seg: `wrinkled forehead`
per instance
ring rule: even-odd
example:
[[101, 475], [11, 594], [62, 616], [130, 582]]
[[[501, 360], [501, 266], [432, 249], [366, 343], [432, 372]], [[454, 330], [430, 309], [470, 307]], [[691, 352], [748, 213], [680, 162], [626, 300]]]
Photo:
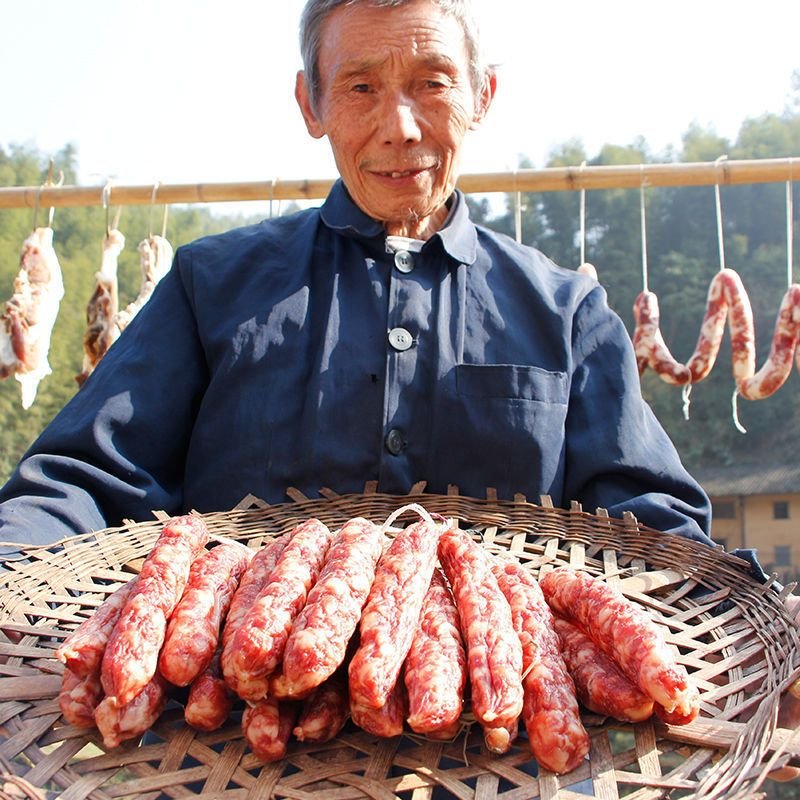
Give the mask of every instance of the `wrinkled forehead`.
[[398, 60], [418, 62], [447, 68], [452, 71], [469, 72], [469, 57], [465, 33], [459, 21], [431, 0], [416, 0], [399, 6], [377, 6], [364, 2], [339, 6], [327, 18], [322, 26], [319, 59], [320, 71], [323, 83], [327, 75], [344, 70], [353, 73]]

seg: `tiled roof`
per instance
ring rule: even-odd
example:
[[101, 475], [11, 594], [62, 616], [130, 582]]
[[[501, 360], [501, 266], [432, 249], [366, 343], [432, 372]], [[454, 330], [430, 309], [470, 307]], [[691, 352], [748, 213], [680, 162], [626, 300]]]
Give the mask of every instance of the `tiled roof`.
[[800, 464], [794, 465], [783, 464], [781, 465], [734, 465], [694, 470], [693, 474], [709, 495], [717, 497], [735, 495], [784, 494], [800, 492]]

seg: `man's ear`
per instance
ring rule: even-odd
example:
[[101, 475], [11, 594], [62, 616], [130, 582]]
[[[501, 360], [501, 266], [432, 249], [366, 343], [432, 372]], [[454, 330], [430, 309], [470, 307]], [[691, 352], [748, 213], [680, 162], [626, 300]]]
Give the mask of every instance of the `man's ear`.
[[487, 71], [480, 94], [476, 99], [476, 107], [474, 116], [470, 127], [474, 130], [479, 127], [486, 115], [490, 107], [497, 88], [497, 75], [495, 69], [490, 67]]
[[304, 70], [299, 70], [296, 77], [295, 97], [299, 106], [308, 131], [311, 136], [315, 138], [322, 138], [325, 134], [324, 128], [312, 106], [309, 95], [308, 87]]

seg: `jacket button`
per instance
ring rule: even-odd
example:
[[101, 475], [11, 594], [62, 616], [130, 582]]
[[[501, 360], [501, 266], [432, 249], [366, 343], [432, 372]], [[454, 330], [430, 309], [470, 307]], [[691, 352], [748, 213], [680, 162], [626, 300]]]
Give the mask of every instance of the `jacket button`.
[[395, 253], [394, 260], [395, 265], [398, 270], [403, 273], [410, 273], [414, 268], [414, 260], [412, 254], [405, 250], [401, 250]]
[[401, 351], [406, 351], [412, 346], [413, 342], [411, 334], [404, 328], [398, 327], [391, 330], [388, 335], [389, 344], [396, 350]]
[[387, 434], [385, 438], [385, 446], [388, 452], [395, 456], [399, 455], [405, 446], [405, 442], [403, 434], [399, 429], [391, 429]]

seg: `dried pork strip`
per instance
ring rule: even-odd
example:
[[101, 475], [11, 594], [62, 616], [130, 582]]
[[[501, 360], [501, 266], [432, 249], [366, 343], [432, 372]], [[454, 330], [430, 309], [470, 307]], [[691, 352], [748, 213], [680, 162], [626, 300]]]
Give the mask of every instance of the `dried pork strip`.
[[348, 521], [334, 537], [317, 581], [309, 592], [306, 604], [295, 620], [285, 648], [279, 681], [283, 696], [300, 698], [305, 696], [317, 686], [330, 677], [344, 660], [348, 645], [357, 627], [375, 575], [375, 568], [383, 549], [385, 537], [381, 528], [365, 518], [355, 518]]
[[555, 631], [553, 615], [535, 578], [517, 562], [506, 559], [495, 559], [491, 567], [501, 590], [511, 608], [513, 624], [522, 646], [524, 699], [523, 716], [531, 750], [538, 763], [557, 774], [564, 774], [577, 767], [589, 752], [590, 740], [581, 720], [575, 686], [562, 656], [559, 639]]
[[245, 708], [242, 718], [242, 728], [245, 739], [255, 756], [265, 763], [275, 762], [285, 757], [292, 732], [297, 711], [294, 703], [283, 702], [269, 697]]
[[140, 242], [137, 249], [140, 255], [140, 263], [142, 280], [138, 295], [127, 307], [119, 312], [115, 318], [115, 324], [119, 331], [124, 330], [149, 299], [157, 285], [170, 269], [173, 259], [173, 249], [168, 240], [160, 235], [153, 235]]
[[653, 701], [628, 679], [617, 665], [594, 641], [585, 631], [566, 619], [555, 616], [555, 629], [561, 642], [563, 656], [574, 682], [579, 700], [588, 710], [625, 722], [640, 722], [651, 717], [653, 713]]
[[236, 634], [259, 594], [268, 581], [283, 550], [291, 536], [291, 531], [268, 542], [254, 554], [240, 580], [223, 625], [222, 634], [223, 650], [221, 660], [222, 672], [227, 685], [240, 697], [263, 697], [268, 693], [269, 677], [249, 678], [245, 681], [240, 680], [231, 667], [233, 655], [233, 642]]
[[144, 688], [129, 703], [119, 704], [111, 697], [104, 698], [95, 710], [95, 723], [103, 738], [104, 745], [108, 748], [115, 748], [124, 741], [138, 737], [150, 728], [162, 713], [167, 700], [168, 684], [157, 672]]
[[144, 562], [137, 581], [123, 608], [104, 651], [101, 668], [101, 680], [108, 699], [125, 706], [151, 681], [156, 672], [159, 652], [163, 643], [168, 621], [185, 588], [192, 562], [203, 549], [209, 538], [209, 533], [203, 520], [196, 516], [187, 515], [169, 519]]
[[0, 319], [0, 379], [13, 374], [21, 387], [21, 404], [24, 409], [29, 409], [35, 399], [39, 383], [52, 372], [48, 359], [52, 331], [64, 293], [63, 279], [60, 265], [52, 244], [54, 231], [49, 227], [39, 227], [24, 240], [20, 258], [20, 268], [14, 281], [12, 297], [6, 302], [4, 311]]
[[237, 683], [237, 693], [248, 700], [258, 700], [262, 697], [250, 694], [252, 682], [272, 675], [280, 663], [293, 622], [305, 603], [310, 589], [318, 577], [333, 535], [326, 525], [319, 520], [312, 518], [301, 523], [294, 529], [292, 536], [280, 555], [269, 579], [248, 612], [231, 643], [229, 660], [224, 669], [232, 673]]
[[402, 734], [408, 707], [407, 696], [402, 678], [398, 678], [387, 696], [383, 705], [378, 708], [362, 703], [350, 696], [350, 713], [352, 721], [358, 726], [370, 734], [386, 738], [390, 738]]
[[360, 642], [349, 664], [349, 690], [352, 703], [377, 709], [384, 705], [396, 682], [418, 626], [421, 607], [436, 563], [437, 542], [442, 528], [429, 520], [423, 519], [399, 531], [378, 561], [372, 586], [360, 620]]
[[409, 700], [408, 724], [415, 732], [428, 735], [438, 733], [450, 738], [458, 727], [458, 721], [463, 708], [463, 697], [466, 680], [466, 654], [459, 625], [458, 611], [450, 588], [441, 569], [436, 567], [422, 606], [418, 627], [405, 661], [404, 678]]
[[523, 699], [522, 674], [522, 647], [513, 624], [510, 606], [502, 592], [492, 571], [488, 553], [464, 531], [452, 529], [442, 534], [439, 540], [439, 558], [452, 589], [459, 615], [461, 631], [465, 641], [473, 712], [483, 727], [511, 728], [522, 711]]
[[158, 663], [161, 674], [170, 682], [178, 686], [187, 686], [207, 667], [216, 651], [222, 621], [229, 607], [240, 578], [252, 555], [252, 551], [239, 543], [222, 543], [202, 554], [192, 563], [186, 587], [169, 620]]
[[103, 698], [103, 693], [98, 669], [84, 676], [78, 675], [68, 668], [65, 668], [58, 700], [60, 708], [65, 720], [72, 725], [83, 728], [91, 728], [95, 726], [95, 710]]
[[302, 703], [298, 719], [293, 731], [295, 737], [298, 741], [305, 742], [323, 743], [331, 740], [342, 730], [349, 716], [349, 701], [346, 676], [341, 668], [323, 683], [316, 687]]
[[585, 572], [566, 567], [558, 567], [541, 578], [540, 585], [548, 603], [556, 614], [576, 623], [596, 641], [640, 689], [668, 712], [689, 718], [699, 709], [699, 694], [683, 665], [677, 663], [660, 629], [647, 613], [626, 598], [617, 589]]
[[102, 658], [107, 642], [123, 608], [138, 578], [134, 577], [111, 594], [96, 608], [92, 615], [83, 621], [65, 640], [56, 652], [56, 657], [72, 672], [82, 678], [99, 671]]
[[233, 702], [232, 693], [222, 677], [220, 662], [220, 652], [218, 648], [208, 666], [192, 681], [185, 706], [184, 714], [186, 722], [194, 728], [207, 732], [216, 730], [222, 726], [230, 716]]
[[115, 322], [118, 311], [118, 288], [117, 273], [119, 256], [125, 245], [125, 239], [122, 233], [115, 229], [109, 229], [105, 235], [102, 250], [101, 268], [95, 275], [95, 289], [87, 304], [86, 311], [87, 326], [83, 339], [83, 358], [82, 371], [76, 377], [77, 384], [82, 385], [95, 368], [105, 353], [119, 335], [119, 330]]

